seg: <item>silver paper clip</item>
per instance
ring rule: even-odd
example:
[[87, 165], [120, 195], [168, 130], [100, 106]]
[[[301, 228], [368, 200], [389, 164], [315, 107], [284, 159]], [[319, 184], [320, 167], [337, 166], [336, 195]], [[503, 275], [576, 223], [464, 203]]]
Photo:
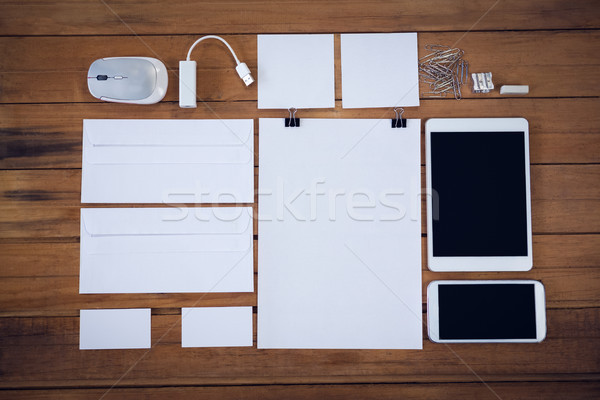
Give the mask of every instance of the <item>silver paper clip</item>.
[[425, 97], [445, 97], [448, 93], [453, 94], [456, 99], [461, 99], [462, 95], [461, 90], [461, 86], [466, 83], [468, 75], [468, 62], [462, 58], [464, 54], [463, 50], [442, 45], [434, 44], [429, 44], [424, 47], [432, 52], [419, 59], [419, 72], [420, 80], [429, 85], [429, 91], [421, 93]]

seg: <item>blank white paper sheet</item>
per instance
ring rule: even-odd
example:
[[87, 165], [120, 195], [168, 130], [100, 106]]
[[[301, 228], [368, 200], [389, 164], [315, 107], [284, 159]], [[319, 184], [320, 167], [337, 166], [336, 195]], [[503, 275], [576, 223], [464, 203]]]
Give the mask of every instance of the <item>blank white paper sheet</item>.
[[379, 33], [375, 34], [341, 34], [342, 93], [342, 102], [343, 108], [365, 108], [407, 106], [419, 106], [419, 90], [417, 33]]
[[190, 292], [252, 292], [254, 288], [253, 253], [253, 216], [251, 207], [206, 207], [188, 208], [167, 207], [163, 208], [97, 208], [81, 210], [80, 281], [80, 293], [167, 293]]
[[258, 35], [257, 41], [258, 67], [258, 109], [319, 108], [335, 108], [334, 65], [334, 40], [332, 34], [298, 34], [296, 35]]
[[83, 142], [81, 202], [87, 203], [254, 203], [254, 120], [148, 120], [104, 119], [104, 120], [83, 120]]
[[260, 119], [259, 233], [258, 252], [258, 348], [371, 349], [422, 349], [422, 340], [420, 166], [420, 120], [408, 119], [406, 128], [391, 128], [391, 120], [339, 119], [304, 119], [300, 127], [284, 128], [284, 119]]
[[182, 347], [229, 347], [252, 346], [253, 342], [252, 331], [252, 307], [203, 307], [199, 308], [182, 308]]
[[148, 307], [144, 309], [110, 309], [80, 310], [80, 349], [84, 350], [89, 349], [139, 349], [151, 347], [151, 311]]

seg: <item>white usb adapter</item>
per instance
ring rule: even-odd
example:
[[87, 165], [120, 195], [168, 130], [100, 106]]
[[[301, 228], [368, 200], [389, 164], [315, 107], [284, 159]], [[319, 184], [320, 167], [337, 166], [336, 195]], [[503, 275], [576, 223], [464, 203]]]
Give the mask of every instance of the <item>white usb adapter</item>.
[[246, 63], [240, 62], [231, 46], [223, 39], [220, 36], [209, 35], [200, 38], [191, 46], [188, 52], [186, 60], [180, 61], [179, 64], [179, 89], [180, 91], [179, 104], [181, 108], [196, 108], [196, 72], [197, 62], [190, 60], [191, 52], [197, 44], [206, 39], [216, 39], [224, 43], [228, 48], [232, 54], [237, 64], [236, 71], [247, 87], [254, 82], [251, 72]]
[[181, 108], [196, 108], [196, 69], [197, 65], [196, 61], [179, 61], [179, 104]]

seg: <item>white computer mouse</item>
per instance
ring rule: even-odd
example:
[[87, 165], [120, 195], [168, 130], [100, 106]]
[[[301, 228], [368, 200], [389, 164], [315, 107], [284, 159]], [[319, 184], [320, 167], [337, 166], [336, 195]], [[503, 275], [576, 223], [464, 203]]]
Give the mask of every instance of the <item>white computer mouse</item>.
[[163, 63], [158, 59], [146, 57], [114, 57], [98, 59], [91, 64], [87, 75], [88, 87], [92, 95], [99, 99], [110, 102], [140, 104], [155, 104], [164, 98], [168, 85], [167, 69]]

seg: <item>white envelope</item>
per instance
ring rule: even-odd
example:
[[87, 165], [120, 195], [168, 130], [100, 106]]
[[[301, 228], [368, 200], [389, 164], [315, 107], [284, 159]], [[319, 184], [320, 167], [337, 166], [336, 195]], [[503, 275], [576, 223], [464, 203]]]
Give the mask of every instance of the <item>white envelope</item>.
[[254, 279], [253, 262], [253, 224], [252, 207], [222, 207], [174, 208], [101, 208], [81, 210], [80, 283], [80, 293], [164, 293], [187, 292], [252, 292]]
[[82, 184], [81, 201], [86, 203], [253, 203], [254, 193], [254, 125], [252, 119], [240, 120], [83, 120]]

